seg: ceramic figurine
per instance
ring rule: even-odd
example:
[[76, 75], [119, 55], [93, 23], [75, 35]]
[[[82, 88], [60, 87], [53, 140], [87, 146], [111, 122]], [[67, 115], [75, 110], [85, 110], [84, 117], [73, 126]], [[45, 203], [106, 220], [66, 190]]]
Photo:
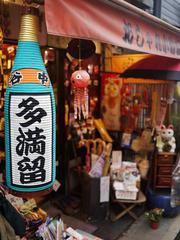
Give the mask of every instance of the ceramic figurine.
[[158, 150], [158, 152], [169, 152], [174, 153], [176, 148], [176, 141], [174, 136], [174, 132], [173, 125], [169, 125], [166, 129], [165, 125], [161, 125], [159, 133], [157, 137], [156, 138], [156, 146]]

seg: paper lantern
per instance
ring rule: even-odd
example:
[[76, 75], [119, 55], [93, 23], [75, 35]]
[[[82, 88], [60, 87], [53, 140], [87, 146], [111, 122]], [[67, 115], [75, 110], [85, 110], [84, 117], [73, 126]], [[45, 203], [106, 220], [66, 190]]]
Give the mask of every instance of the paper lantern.
[[55, 135], [56, 131], [55, 106], [55, 102], [52, 88], [49, 77], [44, 65], [39, 46], [36, 33], [38, 24], [38, 19], [32, 12], [36, 10], [32, 8], [28, 8], [28, 12], [23, 14], [21, 20], [21, 26], [17, 52], [9, 80], [9, 85], [6, 91], [5, 100], [5, 134], [6, 156], [6, 182], [8, 187], [13, 190], [18, 192], [35, 192], [44, 190], [49, 188], [52, 186], [55, 179], [55, 165], [56, 139]]

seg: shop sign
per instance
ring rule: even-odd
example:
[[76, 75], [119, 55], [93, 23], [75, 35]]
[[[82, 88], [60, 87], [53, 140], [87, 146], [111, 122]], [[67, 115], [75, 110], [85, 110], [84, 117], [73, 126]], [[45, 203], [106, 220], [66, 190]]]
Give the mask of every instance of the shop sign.
[[16, 187], [24, 188], [29, 187], [34, 188], [44, 186], [52, 182], [52, 169], [53, 171], [52, 162], [52, 141], [52, 108], [51, 95], [50, 93], [42, 94], [26, 94], [10, 93], [10, 107], [9, 105], [10, 112], [9, 122], [10, 146], [10, 157], [11, 179], [11, 184]]
[[162, 21], [156, 22], [158, 19], [143, 11], [138, 14], [137, 13], [128, 11], [122, 7], [122, 3], [114, 1], [96, 0], [87, 1], [71, 0], [62, 1], [60, 0], [54, 0], [52, 5], [51, 0], [45, 0], [45, 9], [47, 28], [48, 33], [59, 36], [64, 36], [76, 38], [82, 38], [91, 39], [138, 51], [180, 59], [180, 42], [179, 44], [180, 32], [178, 29], [173, 27]]
[[155, 54], [159, 55], [179, 57], [180, 59], [180, 45], [177, 37], [172, 34], [170, 34], [164, 30], [161, 30], [157, 28], [154, 28], [150, 25], [146, 25], [142, 22], [143, 23], [137, 23], [129, 19], [124, 18], [123, 21], [122, 28], [123, 26], [123, 35], [121, 36], [121, 40], [126, 47], [129, 47], [134, 46], [134, 50], [135, 49], [140, 51], [143, 50], [146, 52]]

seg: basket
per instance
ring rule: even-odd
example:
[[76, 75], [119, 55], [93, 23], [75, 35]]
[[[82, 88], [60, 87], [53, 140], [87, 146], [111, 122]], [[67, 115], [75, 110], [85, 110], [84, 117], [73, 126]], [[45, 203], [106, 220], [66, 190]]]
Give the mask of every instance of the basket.
[[119, 200], [137, 200], [138, 192], [139, 191], [129, 191], [115, 190], [115, 198]]

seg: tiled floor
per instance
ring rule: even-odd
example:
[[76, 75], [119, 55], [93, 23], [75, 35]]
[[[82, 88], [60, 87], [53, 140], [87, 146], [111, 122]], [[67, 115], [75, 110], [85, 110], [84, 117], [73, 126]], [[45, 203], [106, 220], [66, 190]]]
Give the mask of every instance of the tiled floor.
[[139, 239], [148, 240], [175, 240], [173, 239], [179, 240], [180, 240], [180, 237], [179, 239], [176, 239], [176, 236], [177, 236], [179, 231], [180, 231], [180, 215], [177, 216], [173, 218], [164, 218], [161, 220], [159, 228], [156, 230], [151, 229], [147, 220], [143, 215], [135, 222], [134, 222], [128, 230], [127, 232], [126, 232], [119, 238], [116, 240], [141, 240]]

